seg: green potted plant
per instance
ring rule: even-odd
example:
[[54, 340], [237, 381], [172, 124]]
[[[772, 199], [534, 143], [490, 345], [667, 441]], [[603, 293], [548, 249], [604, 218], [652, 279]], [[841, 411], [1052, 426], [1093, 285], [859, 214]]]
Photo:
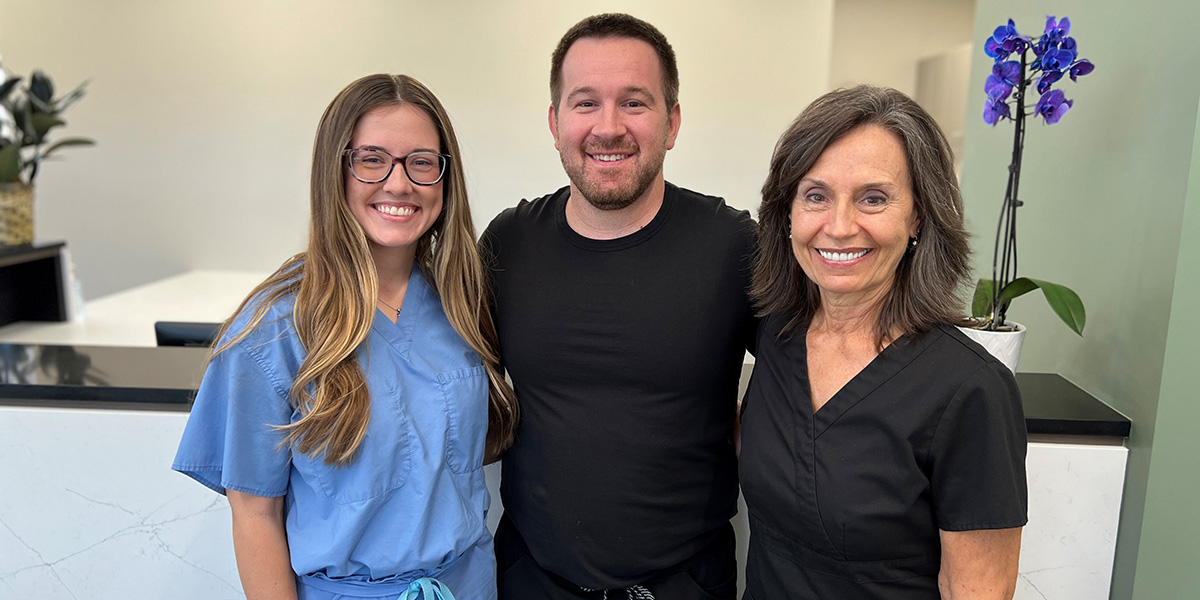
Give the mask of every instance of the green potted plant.
[[[1043, 35], [1033, 39], [1019, 34], [1012, 20], [996, 29], [984, 44], [984, 52], [996, 61], [984, 87], [987, 97], [983, 113], [984, 121], [994, 126], [1002, 120], [1014, 121], [1014, 139], [1008, 178], [994, 246], [992, 276], [979, 280], [972, 300], [972, 314], [976, 325], [963, 330], [1015, 370], [1025, 327], [1005, 319], [1011, 300], [1040, 288], [1051, 308], [1073, 332], [1082, 335], [1086, 320], [1084, 305], [1076, 293], [1065, 286], [1043, 280], [1017, 276], [1017, 254], [1016, 223], [1017, 209], [1023, 204], [1018, 195], [1027, 117], [1041, 117], [1046, 125], [1056, 124], [1075, 103], [1053, 86], [1067, 75], [1072, 81], [1095, 70], [1090, 60], [1079, 58], [1076, 40], [1070, 36], [1070, 21], [1066, 16], [1060, 20], [1049, 16]], [[1040, 96], [1034, 108], [1026, 108], [1027, 93], [1034, 85]]]
[[0, 66], [0, 245], [19, 245], [32, 243], [33, 237], [33, 187], [42, 162], [60, 149], [69, 146], [93, 145], [94, 141], [83, 138], [64, 138], [52, 143], [46, 137], [51, 130], [66, 124], [60, 115], [83, 96], [86, 82], [65, 95], [55, 98], [53, 81], [41, 71], [34, 71], [25, 85], [20, 77], [11, 77]]

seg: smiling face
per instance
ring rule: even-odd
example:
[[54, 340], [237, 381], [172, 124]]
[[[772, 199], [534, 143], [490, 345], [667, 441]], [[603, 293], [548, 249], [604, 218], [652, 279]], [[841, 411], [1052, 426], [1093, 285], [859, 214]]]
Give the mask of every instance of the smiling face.
[[827, 147], [799, 184], [791, 209], [791, 240], [794, 254], [804, 272], [820, 288], [823, 305], [855, 306], [882, 301], [891, 287], [897, 267], [906, 252], [909, 239], [916, 236], [919, 225], [905, 153], [900, 138], [883, 127], [869, 124], [857, 127]]
[[572, 195], [581, 194], [593, 206], [601, 210], [620, 210], [646, 196], [651, 186], [662, 179], [662, 168], [666, 151], [673, 147], [680, 121], [679, 107], [666, 107], [659, 58], [650, 44], [634, 38], [613, 37], [609, 38], [583, 38], [575, 42], [565, 55], [562, 68], [563, 96], [549, 114], [550, 127], [565, 170], [572, 184]]
[[[347, 202], [351, 212], [364, 231], [373, 253], [394, 248], [415, 257], [416, 243], [436, 221], [442, 210], [444, 179], [431, 186], [416, 185], [406, 176], [402, 165], [396, 164], [387, 179], [378, 183], [364, 183], [355, 178], [348, 167], [343, 168]], [[409, 104], [378, 107], [366, 113], [358, 121], [351, 137], [350, 148], [357, 149], [370, 148], [383, 150], [396, 157], [402, 157], [416, 151], [440, 152], [440, 138], [432, 121], [421, 109]]]

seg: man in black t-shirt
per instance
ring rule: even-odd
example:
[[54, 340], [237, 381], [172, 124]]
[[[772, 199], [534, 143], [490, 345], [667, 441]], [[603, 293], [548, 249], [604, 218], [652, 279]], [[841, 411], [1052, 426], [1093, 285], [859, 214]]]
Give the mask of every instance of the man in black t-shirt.
[[679, 188], [663, 180], [663, 161], [679, 130], [678, 74], [672, 49], [657, 28], [627, 15], [599, 15], [580, 22], [565, 35], [552, 57], [550, 128], [571, 186], [502, 212], [490, 225], [480, 241], [493, 269], [496, 317], [503, 361], [521, 402], [522, 418], [513, 447], [504, 455], [501, 492], [506, 511], [496, 536], [500, 600], [589, 598], [691, 600], [736, 598], [736, 567], [731, 517], [736, 513], [737, 469], [733, 441], [737, 389], [745, 350], [752, 341], [755, 322], [746, 294], [754, 235], [750, 214], [730, 208], [721, 200]]

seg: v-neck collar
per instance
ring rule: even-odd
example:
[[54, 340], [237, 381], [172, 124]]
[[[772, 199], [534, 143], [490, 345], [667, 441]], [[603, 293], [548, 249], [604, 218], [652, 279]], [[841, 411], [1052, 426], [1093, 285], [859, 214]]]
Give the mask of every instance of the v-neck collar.
[[805, 401], [798, 409], [812, 419], [813, 438], [818, 437], [842, 416], [908, 365], [928, 347], [934, 339], [942, 335], [941, 330], [935, 327], [925, 334], [899, 337], [886, 347], [872, 361], [845, 384], [816, 412], [812, 412], [812, 400], [807, 358], [807, 323], [802, 327], [795, 346], [799, 351], [795, 364], [799, 365], [800, 371], [797, 383]]
[[409, 353], [416, 330], [422, 320], [422, 316], [432, 296], [432, 292], [418, 266], [414, 264], [411, 271], [405, 296], [395, 323], [391, 322], [387, 315], [376, 307], [372, 328], [403, 358], [409, 361]]

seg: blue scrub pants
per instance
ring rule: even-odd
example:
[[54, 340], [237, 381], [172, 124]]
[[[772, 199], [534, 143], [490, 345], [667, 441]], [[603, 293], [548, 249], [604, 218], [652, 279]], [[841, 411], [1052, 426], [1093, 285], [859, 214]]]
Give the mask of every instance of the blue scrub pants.
[[[431, 576], [452, 592], [457, 600], [496, 600], [495, 573], [495, 560], [490, 536], [485, 536], [482, 540], [455, 561]], [[409, 588], [413, 580], [421, 576], [416, 574], [410, 579], [373, 583], [352, 579], [332, 580], [317, 576], [297, 576], [298, 600], [398, 600]], [[417, 600], [440, 600], [435, 597], [417, 594]]]

